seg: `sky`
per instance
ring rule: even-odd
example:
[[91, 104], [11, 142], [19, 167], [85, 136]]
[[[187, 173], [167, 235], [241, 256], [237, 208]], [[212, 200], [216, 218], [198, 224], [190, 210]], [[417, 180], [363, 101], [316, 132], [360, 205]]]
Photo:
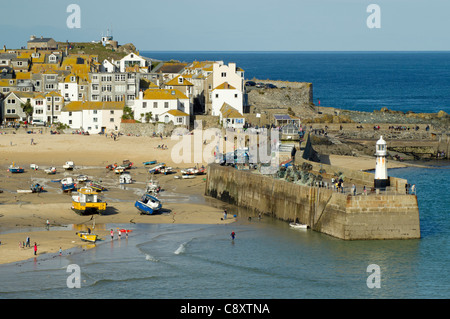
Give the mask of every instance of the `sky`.
[[[88, 42], [97, 41], [110, 29], [114, 38], [119, 44], [132, 43], [141, 51], [431, 51], [450, 50], [450, 0], [256, 0], [127, 0], [17, 0], [3, 2], [0, 23], [0, 45], [9, 48], [18, 48], [25, 46], [31, 35], [50, 37], [58, 41]], [[67, 22], [74, 12], [66, 9], [71, 3], [79, 6], [79, 28], [69, 28]], [[369, 28], [367, 20], [379, 17], [379, 28]], [[378, 5], [380, 16], [372, 16], [375, 12], [366, 10], [370, 4]]]

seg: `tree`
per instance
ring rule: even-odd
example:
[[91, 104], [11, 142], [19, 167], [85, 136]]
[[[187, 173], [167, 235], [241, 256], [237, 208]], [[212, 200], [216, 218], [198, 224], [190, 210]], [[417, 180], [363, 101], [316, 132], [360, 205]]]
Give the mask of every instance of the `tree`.
[[125, 106], [123, 110], [123, 112], [122, 119], [134, 119], [134, 112], [129, 106]]
[[146, 123], [149, 123], [152, 118], [152, 112], [148, 112], [146, 113], [145, 114], [145, 119]]
[[33, 112], [33, 108], [29, 100], [24, 104], [25, 103], [21, 103], [21, 108], [22, 106], [23, 111], [27, 116], [27, 120], [32, 117]]

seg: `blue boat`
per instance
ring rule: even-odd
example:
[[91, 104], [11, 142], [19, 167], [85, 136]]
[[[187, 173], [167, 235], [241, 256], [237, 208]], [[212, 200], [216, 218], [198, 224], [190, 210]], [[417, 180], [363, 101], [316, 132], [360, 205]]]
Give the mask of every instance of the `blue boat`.
[[166, 166], [165, 163], [159, 163], [158, 165], [154, 166], [155, 167], [149, 169], [149, 173], [152, 174], [157, 174], [161, 173], [161, 169], [162, 169]]
[[156, 164], [156, 162], [158, 161], [155, 160], [151, 161], [143, 162], [144, 165], [151, 165]]
[[68, 192], [74, 190], [76, 190], [76, 186], [72, 178], [68, 177], [61, 180], [61, 187], [63, 191], [64, 192]]
[[25, 170], [21, 167], [18, 167], [14, 165], [14, 162], [13, 164], [9, 166], [8, 171], [12, 173], [23, 173], [24, 171]]
[[140, 211], [141, 215], [145, 214], [146, 215], [151, 215], [159, 212], [162, 206], [162, 205], [159, 199], [158, 199], [154, 196], [148, 194], [144, 194], [141, 198], [141, 199], [136, 201], [135, 203], [135, 207]]

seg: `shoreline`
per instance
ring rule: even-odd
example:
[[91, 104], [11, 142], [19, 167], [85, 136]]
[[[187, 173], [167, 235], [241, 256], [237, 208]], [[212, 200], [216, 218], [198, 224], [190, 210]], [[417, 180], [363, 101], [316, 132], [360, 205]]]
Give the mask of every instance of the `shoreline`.
[[[32, 135], [37, 145], [30, 145], [30, 137], [26, 134], [0, 135], [0, 191], [0, 232], [0, 265], [27, 260], [34, 257], [33, 250], [29, 248], [19, 248], [19, 241], [23, 242], [30, 235], [32, 246], [36, 241], [38, 245], [38, 255], [51, 254], [58, 254], [60, 247], [64, 252], [85, 245], [75, 234], [76, 230], [92, 226], [94, 218], [96, 226], [95, 232], [109, 240], [109, 228], [102, 229], [103, 225], [125, 225], [127, 229], [133, 224], [153, 223], [200, 224], [223, 224], [235, 222], [234, 218], [222, 219], [224, 208], [229, 207], [227, 203], [204, 196], [206, 176], [197, 176], [192, 179], [175, 179], [181, 168], [192, 167], [196, 164], [176, 163], [171, 160], [171, 150], [178, 141], [167, 138], [159, 138], [123, 136], [116, 141], [101, 136], [63, 135]], [[101, 193], [108, 205], [107, 213], [103, 215], [89, 215], [81, 216], [72, 211], [70, 195], [62, 193], [58, 184], [51, 181], [74, 175], [84, 174], [101, 181], [108, 190]], [[159, 215], [141, 216], [134, 206], [134, 201], [140, 197], [150, 176], [148, 168], [142, 163], [149, 160], [156, 160], [174, 168], [178, 172], [171, 175], [156, 175], [164, 190], [158, 195], [162, 202], [164, 211]], [[357, 157], [334, 155], [329, 157], [332, 165], [347, 167], [354, 169], [375, 169], [375, 159], [370, 157]], [[106, 170], [106, 164], [120, 163], [126, 158], [135, 163], [130, 171], [134, 184], [119, 185], [118, 175]], [[16, 193], [21, 189], [29, 189], [32, 182], [39, 182], [46, 190], [42, 193]], [[13, 162], [25, 168], [25, 174], [11, 174], [5, 170]], [[73, 160], [76, 167], [72, 172], [64, 171], [61, 166], [68, 160]], [[50, 166], [57, 167], [57, 175], [46, 175], [43, 170]], [[39, 168], [36, 172], [28, 168], [31, 163], [38, 164]], [[395, 167], [408, 167], [407, 163], [396, 162]], [[156, 147], [161, 144], [168, 145], [168, 150], [161, 150]], [[45, 230], [46, 219], [50, 222], [50, 231]]]

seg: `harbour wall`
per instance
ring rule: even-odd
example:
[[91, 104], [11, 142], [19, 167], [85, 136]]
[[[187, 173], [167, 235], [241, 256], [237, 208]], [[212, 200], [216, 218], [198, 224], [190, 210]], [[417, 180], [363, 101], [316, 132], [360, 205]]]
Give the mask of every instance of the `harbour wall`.
[[332, 189], [306, 186], [262, 175], [253, 171], [239, 170], [232, 167], [209, 164], [207, 173], [205, 194], [237, 206], [244, 207], [256, 214], [260, 213], [285, 221], [293, 221], [297, 220], [301, 223], [306, 224], [313, 230], [338, 238], [347, 240], [404, 239], [420, 238], [420, 226], [418, 205], [416, 195], [385, 193], [355, 196], [336, 192]]

